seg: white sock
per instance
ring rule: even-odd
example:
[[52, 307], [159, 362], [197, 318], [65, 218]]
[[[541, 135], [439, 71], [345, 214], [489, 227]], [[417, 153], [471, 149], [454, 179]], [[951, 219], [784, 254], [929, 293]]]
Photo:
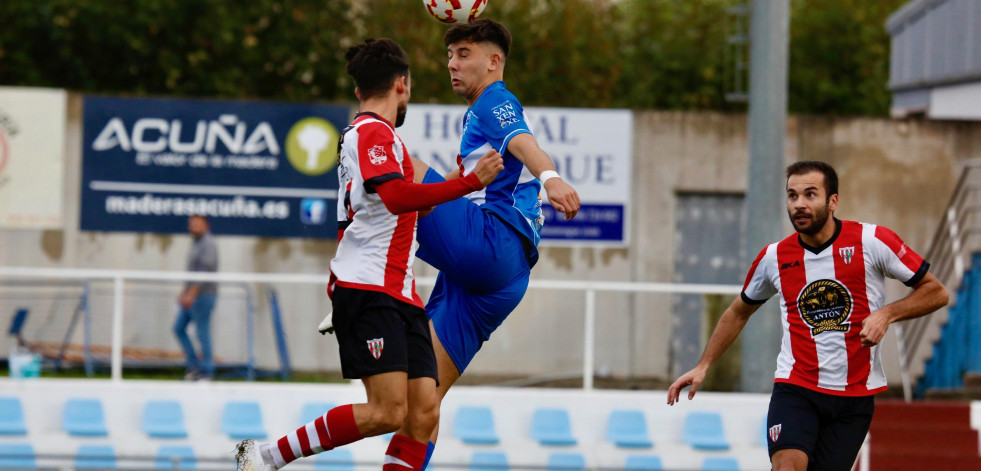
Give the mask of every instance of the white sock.
[[271, 465], [278, 469], [282, 468], [286, 464], [285, 462], [281, 464], [276, 462], [271, 451], [271, 444], [265, 443], [258, 443], [259, 453], [263, 460], [265, 465]]

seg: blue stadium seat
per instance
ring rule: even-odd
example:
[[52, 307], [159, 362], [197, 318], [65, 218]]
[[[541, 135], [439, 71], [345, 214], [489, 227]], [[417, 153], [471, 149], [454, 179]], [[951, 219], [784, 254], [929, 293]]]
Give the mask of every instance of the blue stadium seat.
[[658, 456], [648, 455], [631, 455], [627, 457], [624, 468], [627, 471], [663, 471], [664, 469], [661, 461]]
[[108, 470], [116, 468], [116, 462], [115, 451], [111, 445], [81, 445], [78, 450], [75, 461], [75, 469], [89, 469]]
[[31, 444], [23, 443], [0, 443], [0, 469], [35, 469], [36, 466], [34, 450]]
[[703, 411], [691, 412], [686, 416], [683, 434], [684, 442], [697, 449], [704, 450], [725, 450], [729, 449], [729, 445], [725, 437], [721, 416], [717, 412]]
[[578, 453], [554, 453], [549, 456], [547, 467], [547, 471], [585, 471], [585, 460], [582, 454]]
[[188, 446], [161, 446], [158, 452], [155, 464], [155, 470], [192, 470], [196, 469], [196, 461], [193, 449]]
[[233, 401], [226, 404], [223, 411], [221, 427], [223, 432], [231, 438], [237, 440], [252, 438], [253, 439], [261, 439], [266, 437], [260, 407], [258, 403], [254, 401]]
[[63, 429], [70, 435], [79, 436], [107, 436], [108, 434], [104, 418], [102, 405], [100, 400], [94, 399], [70, 398], [66, 403], [63, 411], [62, 420]]
[[314, 471], [355, 471], [354, 460], [351, 450], [344, 448], [340, 448], [318, 454], [314, 460]]
[[486, 407], [460, 407], [456, 413], [454, 421], [454, 436], [467, 444], [497, 444], [499, 440], [496, 434], [491, 410]]
[[565, 409], [535, 409], [532, 420], [532, 429], [531, 433], [532, 437], [543, 445], [566, 446], [575, 445], [577, 442], [572, 433], [569, 415]]
[[168, 400], [166, 401], [149, 401], [145, 404], [142, 421], [143, 430], [148, 436], [156, 438], [183, 438], [187, 437], [182, 408], [179, 402]]
[[637, 448], [643, 448], [652, 447], [653, 445], [648, 435], [646, 419], [642, 411], [638, 410], [616, 410], [611, 413], [608, 423], [607, 434], [609, 441], [620, 447]]
[[469, 468], [469, 471], [509, 471], [509, 467], [506, 454], [502, 452], [492, 452], [476, 451], [472, 456]]
[[0, 397], [0, 435], [25, 435], [27, 433], [22, 405], [20, 399], [16, 397]]
[[733, 458], [705, 458], [702, 465], [702, 471], [740, 471], [739, 465], [737, 460]]
[[302, 408], [300, 418], [300, 424], [306, 424], [326, 414], [330, 410], [334, 408], [336, 404], [330, 403], [325, 403], [318, 402], [314, 403], [306, 403]]

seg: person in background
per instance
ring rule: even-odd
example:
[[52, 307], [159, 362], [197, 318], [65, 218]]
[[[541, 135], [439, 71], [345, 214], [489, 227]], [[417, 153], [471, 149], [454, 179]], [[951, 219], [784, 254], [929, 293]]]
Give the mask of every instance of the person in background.
[[[184, 351], [187, 361], [187, 369], [184, 380], [211, 380], [214, 374], [214, 364], [212, 356], [210, 325], [211, 316], [216, 301], [217, 287], [215, 282], [188, 281], [177, 298], [179, 310], [174, 326], [174, 332]], [[216, 272], [218, 267], [218, 251], [210, 231], [210, 226], [206, 217], [202, 215], [189, 216], [188, 226], [193, 242], [188, 258], [187, 272]], [[194, 322], [200, 349], [199, 357], [187, 333], [187, 326]]]

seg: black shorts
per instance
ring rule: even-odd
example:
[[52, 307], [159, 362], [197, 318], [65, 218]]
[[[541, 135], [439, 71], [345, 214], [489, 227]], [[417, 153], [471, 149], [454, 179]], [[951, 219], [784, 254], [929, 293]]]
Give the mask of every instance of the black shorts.
[[338, 343], [343, 377], [350, 379], [356, 379], [393, 371], [406, 371], [409, 379], [425, 377], [438, 378], [437, 367], [430, 331], [428, 318], [424, 310], [383, 293], [335, 286], [332, 299], [333, 309], [333, 322]]
[[830, 395], [787, 383], [774, 383], [767, 419], [767, 437], [769, 456], [782, 449], [797, 449], [807, 453], [809, 460], [808, 471], [849, 471], [852, 467], [870, 426], [874, 410], [874, 396], [851, 397]]

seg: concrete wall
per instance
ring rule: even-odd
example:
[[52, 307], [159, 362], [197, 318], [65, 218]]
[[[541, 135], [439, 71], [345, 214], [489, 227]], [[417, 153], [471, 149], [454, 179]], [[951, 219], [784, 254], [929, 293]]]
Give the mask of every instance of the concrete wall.
[[[628, 248], [545, 247], [532, 277], [538, 279], [637, 281], [673, 282], [676, 195], [680, 192], [741, 193], [746, 189], [747, 145], [745, 114], [666, 112], [638, 112], [635, 116], [635, 154], [630, 243]], [[970, 123], [921, 122], [863, 118], [789, 117], [787, 124], [786, 162], [802, 159], [823, 159], [838, 167], [841, 179], [839, 217], [885, 224], [896, 230], [913, 248], [925, 253], [959, 172], [958, 161], [981, 155], [981, 126]], [[182, 270], [190, 241], [187, 236], [79, 232], [78, 228], [81, 136], [81, 97], [70, 97], [64, 184], [65, 228], [59, 231], [0, 230], [0, 266]], [[472, 363], [470, 371], [483, 374], [530, 375], [573, 373], [581, 369], [583, 297], [580, 293], [532, 291]], [[619, 376], [668, 377], [672, 295], [599, 294], [596, 367]], [[222, 272], [325, 273], [337, 244], [329, 241], [218, 236]], [[294, 368], [308, 370], [339, 369], [333, 337], [320, 337], [312, 330], [330, 306], [321, 286], [278, 286]], [[263, 365], [274, 365], [276, 360], [267, 307], [260, 303], [257, 322], [258, 358]], [[152, 324], [161, 342], [176, 349], [165, 313]], [[899, 382], [891, 337], [885, 350], [891, 381]], [[131, 312], [127, 339], [144, 324]], [[890, 297], [900, 297], [905, 290], [898, 282], [889, 286]], [[435, 275], [431, 269], [421, 264], [416, 269], [420, 276]], [[784, 232], [791, 233], [789, 222], [784, 222]], [[109, 312], [95, 312], [105, 319]], [[220, 326], [214, 335], [224, 335]]]

